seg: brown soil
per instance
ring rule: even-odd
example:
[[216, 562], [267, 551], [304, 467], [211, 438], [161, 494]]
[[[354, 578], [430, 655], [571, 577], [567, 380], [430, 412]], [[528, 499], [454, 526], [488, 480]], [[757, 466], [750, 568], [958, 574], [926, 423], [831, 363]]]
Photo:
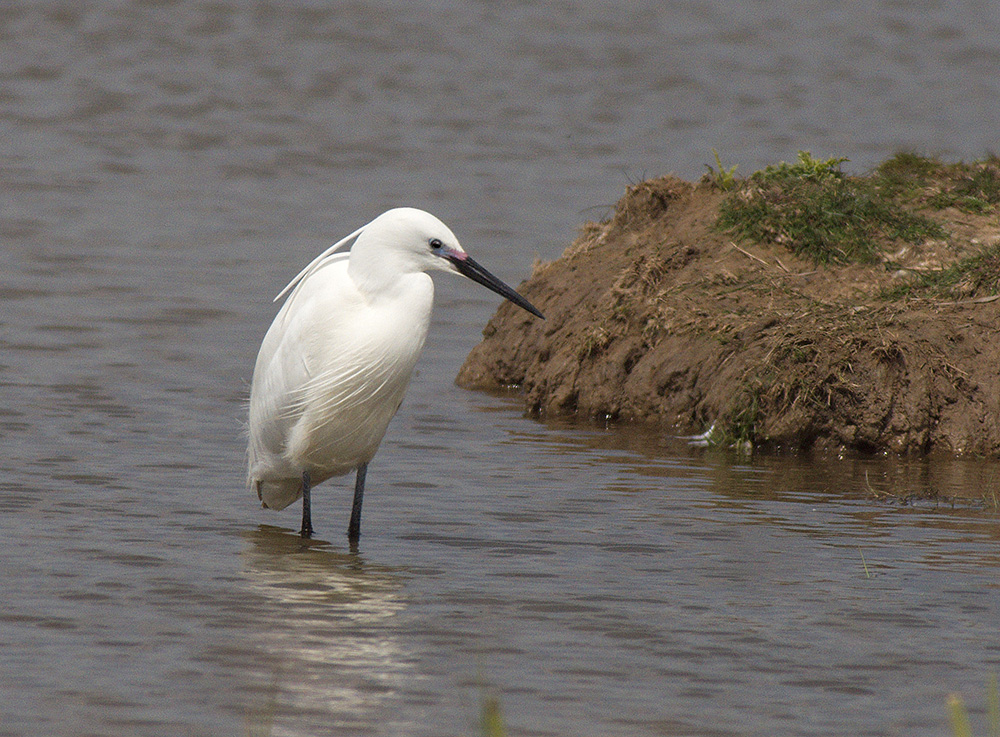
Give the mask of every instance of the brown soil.
[[1000, 239], [997, 215], [973, 216], [951, 209], [929, 214], [945, 223], [951, 237], [891, 254], [905, 268], [893, 272], [883, 266], [817, 266], [779, 246], [741, 243], [712, 228], [723, 193], [704, 183], [695, 185], [667, 176], [629, 188], [609, 222], [587, 224], [559, 260], [538, 265], [521, 290], [548, 318], [543, 322], [506, 303], [485, 327], [484, 340], [468, 357], [457, 379], [461, 386], [484, 389], [522, 386], [528, 411], [539, 414], [661, 423], [677, 433], [702, 433], [714, 424], [728, 439], [751, 438], [758, 446], [928, 453], [934, 450], [1000, 456], [1000, 299], [971, 295], [886, 301], [877, 292], [916, 271], [942, 268], [965, 254]]

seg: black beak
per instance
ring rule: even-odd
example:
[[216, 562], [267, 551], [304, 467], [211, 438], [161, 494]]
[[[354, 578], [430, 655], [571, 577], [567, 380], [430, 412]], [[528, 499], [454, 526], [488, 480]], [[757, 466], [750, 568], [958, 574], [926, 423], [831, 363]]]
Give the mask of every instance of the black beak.
[[470, 257], [464, 254], [460, 257], [448, 255], [448, 259], [461, 274], [502, 296], [535, 316], [544, 319], [544, 315], [517, 292], [489, 272]]

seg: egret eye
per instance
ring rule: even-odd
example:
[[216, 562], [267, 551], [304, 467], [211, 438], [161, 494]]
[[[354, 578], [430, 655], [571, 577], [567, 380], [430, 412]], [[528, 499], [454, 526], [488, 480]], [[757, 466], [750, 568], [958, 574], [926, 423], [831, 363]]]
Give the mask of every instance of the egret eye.
[[432, 250], [439, 250], [443, 247], [443, 243], [440, 239], [434, 238], [429, 241], [429, 244]]

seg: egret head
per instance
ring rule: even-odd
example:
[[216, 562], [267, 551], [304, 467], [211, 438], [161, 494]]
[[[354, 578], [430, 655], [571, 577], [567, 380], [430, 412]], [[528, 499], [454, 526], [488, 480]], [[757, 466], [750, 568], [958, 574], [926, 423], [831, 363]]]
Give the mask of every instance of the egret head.
[[372, 261], [368, 268], [379, 268], [401, 274], [448, 268], [440, 259], [439, 253], [465, 253], [455, 235], [444, 223], [430, 213], [414, 208], [402, 207], [388, 210], [363, 227], [351, 251], [352, 259], [357, 256], [359, 260]]
[[443, 270], [461, 274], [481, 284], [538, 317], [544, 316], [523, 297], [480, 265], [467, 254], [452, 231], [434, 215], [415, 208], [396, 208], [385, 212], [363, 228], [353, 246], [350, 267], [355, 278], [374, 276], [376, 270], [383, 275], [396, 275], [434, 270]]

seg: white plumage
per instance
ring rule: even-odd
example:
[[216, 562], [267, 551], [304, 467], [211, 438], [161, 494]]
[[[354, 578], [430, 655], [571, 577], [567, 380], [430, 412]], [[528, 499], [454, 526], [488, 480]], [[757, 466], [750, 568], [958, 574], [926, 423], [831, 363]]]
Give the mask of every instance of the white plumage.
[[[311, 534], [309, 488], [333, 476], [358, 471], [349, 537], [355, 545], [360, 531], [360, 511], [366, 470], [402, 400], [425, 339], [431, 317], [434, 289], [428, 271], [434, 269], [462, 273], [540, 317], [542, 313], [468, 257], [451, 230], [433, 215], [413, 208], [396, 208], [385, 213], [318, 256], [278, 296], [289, 295], [264, 338], [255, 365], [250, 397], [248, 481], [266, 507], [280, 510], [303, 497], [303, 537]], [[336, 252], [355, 237], [350, 253]]]

